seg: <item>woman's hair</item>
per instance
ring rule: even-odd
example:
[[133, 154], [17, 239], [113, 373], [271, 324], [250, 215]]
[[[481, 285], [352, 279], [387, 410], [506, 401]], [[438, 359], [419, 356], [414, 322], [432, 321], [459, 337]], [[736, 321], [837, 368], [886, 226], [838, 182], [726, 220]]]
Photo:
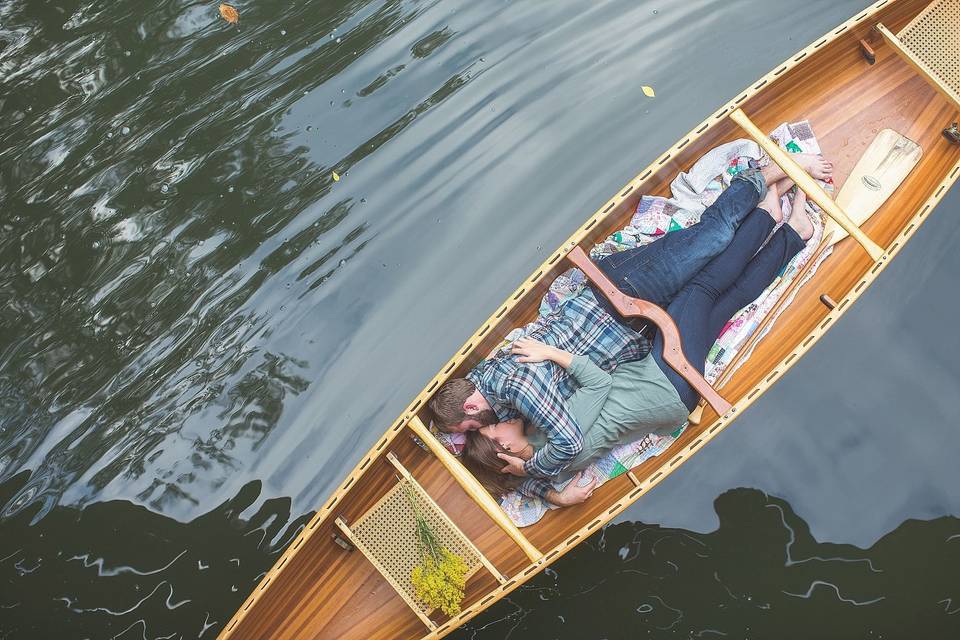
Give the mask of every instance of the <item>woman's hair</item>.
[[468, 431], [466, 435], [466, 441], [461, 455], [465, 466], [480, 482], [485, 489], [495, 497], [499, 498], [515, 489], [523, 482], [523, 478], [501, 471], [507, 464], [496, 455], [500, 453], [510, 453], [493, 440], [476, 431]]

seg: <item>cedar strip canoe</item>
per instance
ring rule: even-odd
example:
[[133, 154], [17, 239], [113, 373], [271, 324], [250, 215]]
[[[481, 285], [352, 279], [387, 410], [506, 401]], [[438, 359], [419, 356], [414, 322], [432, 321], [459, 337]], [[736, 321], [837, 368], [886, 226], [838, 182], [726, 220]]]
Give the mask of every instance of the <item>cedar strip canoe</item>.
[[[442, 637], [515, 589], [606, 524], [709, 442], [793, 365], [861, 295], [919, 227], [960, 174], [960, 148], [940, 133], [955, 120], [960, 109], [955, 86], [951, 87], [891, 37], [941, 4], [960, 21], [960, 0], [883, 0], [860, 13], [788, 59], [701, 123], [602, 206], [509, 297], [427, 385], [358, 464], [260, 582], [219, 635], [220, 639], [413, 639]], [[642, 194], [668, 195], [671, 180], [714, 146], [748, 135], [729, 116], [740, 109], [763, 132], [785, 121], [810, 120], [825, 155], [835, 163], [835, 182], [839, 188], [880, 129], [891, 128], [921, 145], [922, 159], [895, 192], [860, 229], [883, 251], [875, 260], [854, 237], [844, 238], [810, 282], [805, 284], [749, 359], [721, 389], [733, 407], [720, 417], [707, 406], [698, 424], [690, 426], [668, 451], [598, 488], [591, 499], [581, 505], [549, 512], [535, 525], [519, 530], [512, 528], [495, 503], [441, 446], [428, 453], [412, 440], [429, 420], [425, 406], [433, 391], [449, 377], [462, 376], [496, 346], [510, 330], [535, 319], [540, 299], [553, 279], [570, 267], [566, 254], [578, 245], [586, 250], [628, 222]], [[488, 561], [469, 578], [462, 612], [451, 619], [439, 612], [416, 613], [358, 547], [348, 551], [334, 537], [347, 538], [338, 521], [350, 527], [397, 485], [399, 463]], [[942, 42], [936, 39], [926, 45], [937, 48]], [[958, 52], [950, 50], [945, 57], [956, 59]]]

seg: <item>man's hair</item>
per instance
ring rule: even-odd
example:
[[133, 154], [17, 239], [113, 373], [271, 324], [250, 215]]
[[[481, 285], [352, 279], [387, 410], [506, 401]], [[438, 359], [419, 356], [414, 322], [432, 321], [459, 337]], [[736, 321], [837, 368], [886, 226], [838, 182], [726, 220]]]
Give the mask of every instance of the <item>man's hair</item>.
[[428, 406], [434, 416], [436, 426], [445, 432], [449, 426], [458, 424], [468, 417], [464, 410], [464, 401], [476, 391], [476, 385], [464, 378], [455, 378], [444, 383], [430, 400]]

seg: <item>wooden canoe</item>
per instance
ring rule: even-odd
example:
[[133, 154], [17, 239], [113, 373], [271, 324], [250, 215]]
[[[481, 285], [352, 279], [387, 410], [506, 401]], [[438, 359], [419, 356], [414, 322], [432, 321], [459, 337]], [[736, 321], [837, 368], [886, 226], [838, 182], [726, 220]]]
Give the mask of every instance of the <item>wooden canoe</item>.
[[[510, 593], [610, 521], [715, 437], [781, 376], [844, 314], [909, 240], [960, 174], [960, 149], [940, 133], [958, 117], [957, 93], [917, 55], [918, 42], [902, 43], [894, 36], [930, 16], [929, 0], [881, 0], [797, 53], [706, 119], [610, 199], [499, 306], [386, 431], [263, 578], [219, 635], [222, 640], [248, 638], [410, 639], [442, 637]], [[514, 328], [532, 320], [551, 280], [568, 268], [567, 253], [576, 246], [588, 248], [625, 224], [636, 207], [641, 194], [667, 195], [670, 181], [711, 148], [746, 135], [737, 118], [744, 114], [764, 132], [784, 121], [810, 120], [825, 154], [834, 161], [839, 187], [880, 130], [888, 127], [919, 144], [924, 152], [917, 166], [889, 198], [862, 226], [862, 231], [880, 252], [872, 257], [853, 236], [839, 242], [825, 265], [803, 286], [750, 358], [722, 387], [722, 395], [734, 405], [721, 417], [707, 406], [699, 423], [688, 428], [668, 451], [600, 487], [586, 504], [551, 512], [535, 525], [518, 531], [458, 463], [423, 431], [429, 419], [425, 406], [433, 391], [449, 377], [462, 376]], [[468, 580], [462, 612], [453, 618], [415, 611], [359, 547], [349, 551], [335, 540], [374, 506], [384, 504], [400, 477], [416, 483], [484, 561]], [[960, 0], [937, 0], [936, 5], [946, 3], [956, 16]], [[432, 453], [414, 443], [415, 434], [426, 440]]]

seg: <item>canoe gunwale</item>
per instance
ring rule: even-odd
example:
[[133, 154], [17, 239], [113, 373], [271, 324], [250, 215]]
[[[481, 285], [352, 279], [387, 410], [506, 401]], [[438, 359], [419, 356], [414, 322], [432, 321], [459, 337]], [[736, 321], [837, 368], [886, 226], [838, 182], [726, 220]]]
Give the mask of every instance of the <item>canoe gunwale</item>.
[[[786, 60], [706, 118], [637, 175], [604, 204], [516, 288], [429, 382], [374, 444], [263, 577], [218, 636], [222, 640], [231, 638], [245, 617], [252, 612], [257, 601], [323, 523], [332, 521], [335, 511], [352, 487], [387, 449], [401, 431], [414, 435], [408, 424], [422, 410], [435, 389], [460, 368], [491, 330], [499, 324], [504, 316], [522, 304], [533, 288], [563, 265], [563, 259], [571, 249], [588, 241], [598, 226], [628, 198], [691, 144], [727, 120], [727, 116], [813, 54], [898, 0], [881, 0], [832, 30]], [[524, 566], [505, 582], [478, 599], [459, 614], [423, 636], [424, 640], [442, 637], [469, 620], [521, 585], [569, 551], [579, 542], [615, 517], [661, 481], [710, 441], [757, 399], [799, 360], [851, 306], [886, 267], [960, 176], [959, 160], [953, 166], [887, 247], [884, 255], [872, 264], [816, 327], [758, 383], [743, 393], [727, 414], [716, 418], [689, 444], [673, 452], [670, 458], [664, 458], [650, 477], [632, 483], [620, 498], [607, 504], [599, 516], [546, 552], [542, 559]]]

